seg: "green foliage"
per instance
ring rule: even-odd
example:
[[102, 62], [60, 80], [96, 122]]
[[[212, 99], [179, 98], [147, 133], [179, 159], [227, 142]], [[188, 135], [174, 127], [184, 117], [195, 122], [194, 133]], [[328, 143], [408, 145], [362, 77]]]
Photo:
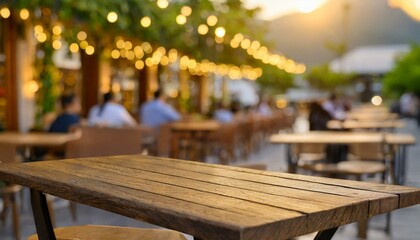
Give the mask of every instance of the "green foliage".
[[266, 94], [279, 94], [283, 93], [289, 88], [293, 86], [293, 75], [288, 73], [273, 66], [269, 65], [266, 65], [262, 68], [264, 73], [262, 77], [257, 80], [257, 81], [260, 86], [262, 91]]
[[355, 76], [354, 74], [349, 74], [333, 72], [329, 67], [327, 63], [324, 65], [312, 67], [308, 73], [306, 74], [306, 78], [312, 87], [322, 90], [333, 91], [340, 87], [348, 85]]
[[397, 62], [393, 70], [386, 75], [383, 84], [383, 88], [384, 94], [390, 97], [397, 98], [405, 92], [412, 92], [420, 96], [420, 45], [412, 45], [410, 52], [400, 58]]

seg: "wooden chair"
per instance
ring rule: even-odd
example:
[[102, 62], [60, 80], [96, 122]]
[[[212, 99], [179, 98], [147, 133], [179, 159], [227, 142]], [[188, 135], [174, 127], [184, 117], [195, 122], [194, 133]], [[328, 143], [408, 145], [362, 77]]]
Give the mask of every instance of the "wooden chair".
[[293, 145], [293, 153], [298, 159], [298, 164], [301, 165], [312, 164], [326, 159], [326, 155], [325, 152], [326, 146], [325, 144], [309, 143], [304, 143], [300, 144], [297, 144]]
[[[186, 240], [183, 234], [172, 230], [150, 229], [131, 228], [125, 227], [102, 226], [90, 225], [85, 226], [75, 226], [71, 227], [55, 228], [54, 230], [57, 240]], [[38, 240], [38, 236], [36, 234], [29, 237], [28, 240]]]
[[211, 146], [211, 151], [215, 152], [217, 156], [222, 164], [229, 164], [230, 161], [236, 160], [235, 149], [236, 140], [237, 134], [237, 123], [229, 123], [227, 124], [221, 124], [220, 128], [209, 136], [209, 143]]
[[[22, 187], [18, 185], [10, 184], [5, 183], [6, 186], [0, 187], [0, 196], [3, 200], [3, 209], [0, 214], [0, 220], [3, 226], [6, 224], [6, 218], [9, 211], [11, 208], [12, 218], [12, 224], [13, 230], [15, 237], [15, 239], [20, 240], [21, 236], [20, 231], [20, 217], [19, 208], [17, 202], [17, 195], [22, 191]], [[0, 163], [6, 163], [19, 162], [19, 159], [16, 154], [15, 146], [6, 144], [0, 144]]]
[[69, 158], [96, 157], [101, 156], [124, 155], [137, 154], [141, 154], [141, 140], [142, 128], [114, 128], [92, 127], [79, 127], [72, 130], [77, 131], [81, 131], [81, 137], [77, 140], [67, 143], [64, 157]]

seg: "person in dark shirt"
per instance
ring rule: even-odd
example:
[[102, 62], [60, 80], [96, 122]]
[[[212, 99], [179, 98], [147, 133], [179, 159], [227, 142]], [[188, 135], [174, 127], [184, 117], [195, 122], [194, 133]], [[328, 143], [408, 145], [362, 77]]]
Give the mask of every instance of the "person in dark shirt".
[[80, 102], [78, 98], [75, 94], [62, 95], [61, 100], [62, 112], [54, 121], [51, 125], [49, 129], [49, 132], [61, 133], [65, 133], [68, 132], [70, 127], [74, 125], [78, 125], [80, 123], [80, 119], [79, 115], [81, 110]]

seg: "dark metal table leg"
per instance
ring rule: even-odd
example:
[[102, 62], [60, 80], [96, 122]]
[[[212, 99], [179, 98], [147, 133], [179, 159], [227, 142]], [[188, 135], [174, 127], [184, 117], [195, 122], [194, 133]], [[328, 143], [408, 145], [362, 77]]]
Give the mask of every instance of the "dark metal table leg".
[[406, 163], [407, 147], [406, 145], [402, 145], [401, 148], [401, 160], [400, 158], [401, 164], [401, 173], [400, 177], [401, 177], [399, 185], [404, 185], [406, 181]]
[[38, 236], [38, 239], [43, 240], [57, 240], [54, 233], [50, 216], [47, 205], [46, 196], [42, 193], [38, 191], [31, 189], [30, 192], [32, 209], [34, 217], [37, 232]]
[[338, 227], [334, 228], [333, 228], [318, 232], [318, 233], [314, 239], [315, 240], [331, 240], [336, 232], [338, 228]]

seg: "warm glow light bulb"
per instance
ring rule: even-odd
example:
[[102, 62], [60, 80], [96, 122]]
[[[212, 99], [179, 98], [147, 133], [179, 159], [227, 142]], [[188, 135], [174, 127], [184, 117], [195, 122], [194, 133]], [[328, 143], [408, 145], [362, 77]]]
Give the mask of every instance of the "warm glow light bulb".
[[118, 59], [120, 56], [120, 51], [116, 49], [115, 49], [111, 51], [111, 57], [114, 59]]
[[62, 33], [62, 29], [61, 26], [57, 25], [53, 27], [52, 31], [54, 35], [60, 35]]
[[185, 16], [181, 14], [182, 15], [178, 15], [176, 18], [176, 20], [177, 24], [182, 25], [184, 25], [187, 21], [186, 17]]
[[111, 23], [115, 23], [118, 19], [118, 16], [116, 12], [109, 12], [107, 16], [107, 20]]
[[383, 100], [381, 96], [376, 96], [372, 97], [371, 101], [373, 105], [378, 106], [382, 104]]
[[70, 51], [70, 52], [75, 53], [77, 53], [79, 51], [79, 47], [78, 44], [74, 43], [72, 43], [72, 45], [71, 43], [69, 47]]
[[145, 64], [142, 60], [139, 60], [135, 62], [135, 65], [136, 69], [140, 70], [144, 68]]
[[207, 25], [203, 24], [202, 24], [198, 26], [198, 33], [202, 35], [204, 35], [208, 33], [209, 29]]
[[10, 8], [5, 7], [1, 9], [0, 12], [0, 16], [6, 19], [10, 17], [11, 13], [9, 9]]
[[226, 32], [226, 30], [222, 27], [217, 27], [215, 30], [215, 35], [220, 38], [223, 38], [225, 36]]
[[212, 15], [210, 15], [207, 19], [207, 24], [210, 26], [215, 26], [217, 24], [218, 20], [218, 18], [216, 16]]
[[20, 10], [20, 17], [22, 20], [26, 20], [28, 19], [30, 14], [28, 10], [29, 9], [24, 8]]
[[188, 6], [183, 6], [181, 9], [181, 14], [185, 16], [190, 16], [192, 13], [192, 8]]
[[157, 6], [162, 9], [164, 9], [168, 7], [169, 3], [167, 0], [157, 0]]
[[143, 17], [140, 21], [140, 23], [142, 27], [146, 28], [150, 26], [152, 22], [150, 17], [147, 16]]
[[61, 48], [62, 44], [60, 40], [57, 40], [53, 41], [52, 45], [55, 50], [57, 50]]
[[77, 37], [80, 41], [86, 40], [87, 38], [87, 33], [83, 31], [79, 31], [81, 32], [78, 32]]
[[85, 50], [86, 52], [86, 54], [90, 55], [94, 54], [95, 50], [93, 46], [87, 46]]

